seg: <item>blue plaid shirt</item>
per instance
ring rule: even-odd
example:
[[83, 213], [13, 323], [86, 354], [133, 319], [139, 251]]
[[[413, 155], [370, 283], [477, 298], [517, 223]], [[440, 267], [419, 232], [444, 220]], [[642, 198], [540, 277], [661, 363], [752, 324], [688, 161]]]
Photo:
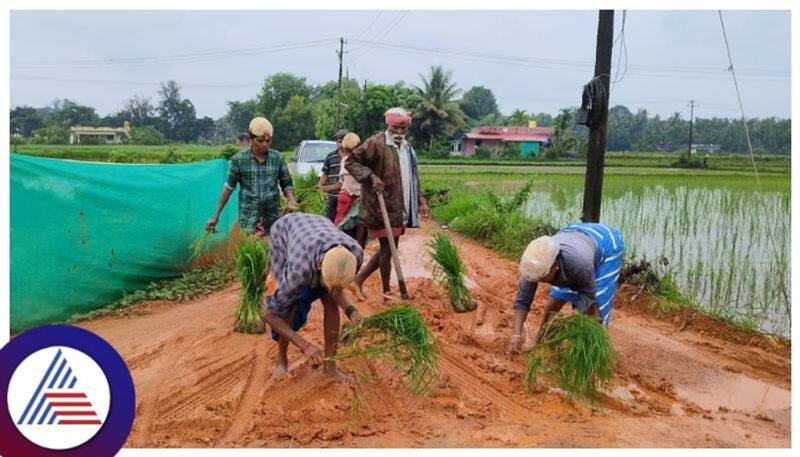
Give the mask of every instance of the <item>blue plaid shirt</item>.
[[318, 265], [327, 251], [337, 245], [342, 245], [356, 255], [357, 269], [361, 266], [363, 258], [363, 250], [354, 239], [335, 227], [331, 221], [325, 217], [302, 213], [290, 213], [278, 219], [271, 228], [269, 237], [270, 265], [273, 277], [277, 282], [277, 287], [273, 295], [266, 297], [265, 302], [266, 308], [285, 318], [292, 307], [299, 292], [304, 288], [316, 288], [321, 287]]

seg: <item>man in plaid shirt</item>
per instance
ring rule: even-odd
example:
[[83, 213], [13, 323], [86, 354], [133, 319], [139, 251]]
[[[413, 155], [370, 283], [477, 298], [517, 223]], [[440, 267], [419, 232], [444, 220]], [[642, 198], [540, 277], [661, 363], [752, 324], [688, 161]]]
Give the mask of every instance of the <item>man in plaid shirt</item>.
[[262, 116], [251, 120], [249, 131], [252, 147], [231, 157], [228, 175], [215, 214], [206, 222], [206, 230], [215, 232], [219, 216], [237, 184], [240, 186], [238, 215], [239, 227], [246, 233], [262, 237], [268, 233], [272, 225], [278, 218], [280, 199], [278, 185], [282, 189], [287, 200], [287, 208], [291, 210], [296, 209], [297, 205], [292, 192], [292, 180], [283, 156], [277, 151], [269, 148], [273, 132], [272, 124]]
[[[338, 341], [340, 321], [339, 308], [343, 309], [350, 321], [360, 321], [362, 316], [346, 297], [343, 289], [351, 284], [363, 259], [363, 250], [354, 239], [338, 229], [331, 221], [321, 216], [302, 213], [292, 213], [282, 217], [272, 226], [269, 237], [270, 259], [270, 268], [277, 285], [275, 292], [264, 300], [264, 318], [272, 329], [272, 339], [278, 341], [279, 347], [273, 378], [287, 374], [288, 368], [287, 350], [289, 341], [298, 347], [314, 366], [335, 355]], [[324, 353], [296, 333], [306, 322], [312, 303], [318, 299], [322, 301], [324, 312]], [[327, 374], [339, 381], [349, 381], [350, 377], [340, 372], [333, 361], [324, 361], [324, 369]]]

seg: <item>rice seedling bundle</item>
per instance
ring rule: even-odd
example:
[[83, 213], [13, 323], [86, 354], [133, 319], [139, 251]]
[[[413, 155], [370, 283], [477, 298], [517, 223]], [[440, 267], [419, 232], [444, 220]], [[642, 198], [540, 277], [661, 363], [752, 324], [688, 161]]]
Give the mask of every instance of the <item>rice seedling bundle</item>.
[[294, 195], [299, 207], [299, 212], [321, 215], [325, 213], [325, 193], [317, 187], [318, 178], [312, 169], [306, 174], [293, 176], [293, 189]]
[[257, 334], [264, 333], [265, 328], [261, 308], [261, 300], [265, 290], [266, 273], [269, 261], [268, 248], [264, 240], [253, 237], [245, 237], [238, 244], [235, 251], [236, 266], [235, 266], [236, 274], [242, 285], [239, 307], [236, 314], [235, 330], [242, 333]]
[[541, 342], [530, 354], [525, 379], [525, 385], [529, 390], [541, 375], [552, 377], [562, 389], [572, 396], [584, 396], [594, 400], [598, 386], [611, 380], [613, 376], [612, 365], [616, 355], [608, 333], [595, 317], [576, 313], [568, 315], [559, 313], [550, 320], [545, 328]]
[[208, 231], [204, 231], [189, 247], [193, 254], [189, 257], [188, 262], [197, 259], [204, 253], [208, 250], [211, 244], [210, 236], [214, 234], [214, 232]]
[[365, 318], [361, 322], [348, 325], [342, 331], [341, 338], [342, 348], [332, 360], [339, 360], [353, 357], [376, 358], [387, 358], [392, 361], [396, 370], [403, 373], [413, 392], [420, 393], [428, 392], [431, 382], [437, 378], [438, 352], [434, 337], [416, 308], [403, 305], [399, 305]]
[[465, 280], [465, 268], [461, 259], [457, 248], [452, 241], [449, 236], [443, 233], [437, 233], [429, 243], [430, 250], [429, 253], [435, 265], [436, 275], [443, 286], [447, 288], [451, 305], [456, 312], [465, 312], [474, 310], [476, 306], [466, 285]]

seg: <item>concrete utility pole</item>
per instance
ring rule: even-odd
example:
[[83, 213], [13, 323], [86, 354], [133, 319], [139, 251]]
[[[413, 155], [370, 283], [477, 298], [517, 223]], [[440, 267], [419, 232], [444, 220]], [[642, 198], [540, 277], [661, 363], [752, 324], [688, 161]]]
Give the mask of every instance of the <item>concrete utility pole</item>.
[[605, 89], [604, 94], [605, 100], [600, 102], [602, 108], [600, 125], [590, 128], [589, 134], [582, 218], [582, 222], [599, 222], [602, 193], [607, 126], [609, 88], [612, 52], [614, 10], [600, 10], [599, 17], [596, 48], [595, 77], [599, 78]]
[[695, 102], [695, 100], [690, 100], [690, 120], [689, 139], [688, 158], [691, 158], [693, 139], [693, 110]]
[[343, 49], [345, 42], [344, 38], [340, 38], [340, 48], [337, 53], [339, 61], [338, 78], [338, 91], [337, 104], [335, 126], [335, 130], [339, 131], [340, 125], [340, 117], [341, 105], [342, 91], [341, 87], [342, 79], [342, 71]]

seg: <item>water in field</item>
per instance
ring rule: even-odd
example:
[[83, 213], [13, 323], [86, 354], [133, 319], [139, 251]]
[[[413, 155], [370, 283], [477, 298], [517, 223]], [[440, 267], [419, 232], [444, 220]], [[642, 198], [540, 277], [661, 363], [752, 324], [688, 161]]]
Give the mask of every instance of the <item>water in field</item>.
[[[712, 178], [607, 176], [605, 185], [600, 221], [620, 228], [629, 252], [653, 261], [663, 256], [668, 259], [681, 289], [703, 307], [725, 317], [754, 320], [762, 331], [788, 336], [790, 329], [790, 211], [789, 178], [763, 178], [759, 188], [750, 177], [718, 177]], [[560, 226], [579, 220], [582, 203], [583, 178], [544, 176], [537, 180], [537, 190], [524, 209], [530, 216], [544, 217]]]

